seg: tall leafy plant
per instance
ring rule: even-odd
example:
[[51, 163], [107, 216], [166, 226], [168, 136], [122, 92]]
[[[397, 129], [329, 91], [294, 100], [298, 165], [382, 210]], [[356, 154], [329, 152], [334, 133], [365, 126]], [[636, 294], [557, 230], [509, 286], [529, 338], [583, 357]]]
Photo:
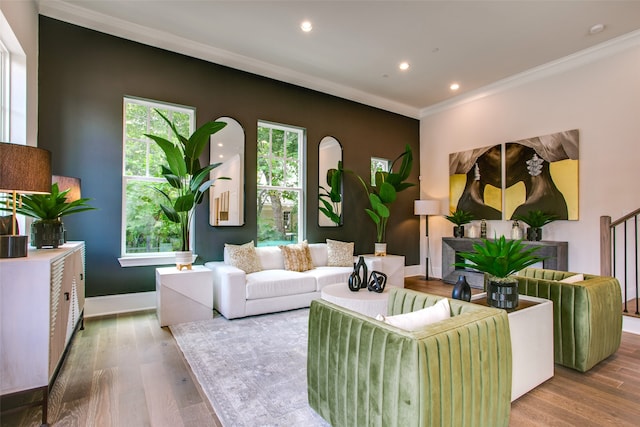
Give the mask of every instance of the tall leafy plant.
[[[386, 233], [386, 229], [391, 212], [390, 208], [397, 197], [397, 193], [416, 185], [407, 181], [412, 169], [413, 159], [411, 147], [407, 144], [404, 152], [397, 157], [391, 164], [388, 172], [378, 171], [375, 178], [376, 186], [367, 185], [362, 177], [356, 175], [367, 194], [370, 207], [364, 209], [368, 215], [376, 225], [376, 242], [381, 243], [385, 242]], [[401, 161], [398, 171], [394, 173], [394, 166], [396, 166], [398, 161]]]
[[[204, 124], [194, 132], [188, 138], [180, 134], [173, 122], [156, 109], [156, 111], [168, 125], [176, 139], [176, 143], [168, 140], [161, 136], [149, 134], [144, 135], [150, 138], [161, 148], [165, 155], [166, 164], [161, 165], [162, 175], [174, 191], [168, 192], [155, 188], [162, 195], [167, 203], [161, 203], [160, 207], [165, 215], [170, 221], [180, 226], [181, 250], [187, 252], [190, 248], [190, 233], [191, 223], [196, 206], [202, 202], [205, 193], [214, 183], [216, 179], [209, 179], [210, 172], [222, 163], [216, 163], [201, 167], [199, 158], [207, 144], [211, 135], [219, 131], [225, 127], [227, 123], [211, 121]], [[227, 177], [219, 177], [218, 179], [230, 179]]]

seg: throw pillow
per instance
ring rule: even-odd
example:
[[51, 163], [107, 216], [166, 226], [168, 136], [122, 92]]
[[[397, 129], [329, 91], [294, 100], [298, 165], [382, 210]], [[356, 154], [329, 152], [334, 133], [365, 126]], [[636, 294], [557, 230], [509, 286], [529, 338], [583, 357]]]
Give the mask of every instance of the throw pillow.
[[580, 281], [584, 281], [584, 274], [575, 274], [577, 275], [573, 275], [561, 280], [558, 282], [565, 283], [570, 283], [568, 284], [575, 283]]
[[254, 244], [253, 240], [245, 244], [241, 245], [224, 244], [227, 252], [229, 264], [244, 271], [247, 274], [263, 270], [262, 269]]
[[447, 298], [443, 298], [434, 305], [417, 311], [391, 316], [383, 316], [379, 314], [376, 319], [396, 327], [410, 331], [416, 331], [428, 325], [451, 317], [450, 308]]
[[327, 247], [327, 255], [328, 257], [327, 266], [334, 266], [353, 267], [354, 259], [353, 261], [354, 246], [354, 242], [345, 242], [326, 239]]
[[281, 245], [279, 246], [283, 255], [285, 270], [296, 271], [301, 272], [313, 269], [314, 267], [312, 261], [311, 255], [307, 241], [306, 240], [299, 244]]

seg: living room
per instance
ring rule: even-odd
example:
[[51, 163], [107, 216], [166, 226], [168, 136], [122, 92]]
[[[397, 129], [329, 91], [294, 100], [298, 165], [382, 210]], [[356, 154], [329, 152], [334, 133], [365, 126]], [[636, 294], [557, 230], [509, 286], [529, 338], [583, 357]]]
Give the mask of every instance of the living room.
[[[325, 135], [334, 135], [343, 145], [345, 166], [365, 174], [370, 156], [394, 158], [406, 142], [417, 155], [411, 181], [421, 184], [403, 193], [394, 208], [398, 213], [389, 227], [388, 251], [405, 255], [407, 276], [425, 273], [425, 219], [413, 215], [413, 200], [430, 198], [445, 201], [449, 198], [449, 153], [573, 129], [580, 130], [579, 221], [557, 221], [545, 226], [545, 239], [569, 242], [569, 271], [600, 274], [600, 215], [620, 217], [640, 207], [640, 196], [635, 188], [638, 176], [634, 173], [640, 124], [636, 118], [640, 105], [638, 74], [640, 45], [638, 32], [577, 55], [487, 87], [465, 98], [422, 110], [414, 117], [395, 113], [142, 44], [38, 14], [36, 6], [28, 2], [3, 2], [1, 10], [26, 52], [28, 90], [24, 103], [24, 135], [16, 139], [48, 149], [53, 152], [53, 170], [60, 174], [82, 177], [83, 193], [94, 199], [97, 211], [69, 220], [70, 239], [87, 242], [87, 298], [121, 295], [140, 296], [142, 309], [154, 289], [154, 267], [121, 268], [117, 260], [121, 255], [120, 241], [122, 146], [122, 98], [126, 95], [195, 106], [199, 117], [210, 118], [227, 115], [237, 118], [247, 131], [246, 177], [255, 176], [256, 153], [249, 141], [255, 141], [255, 125], [260, 119], [306, 127], [309, 145], [308, 174], [314, 176], [317, 163], [316, 146]], [[356, 242], [356, 253], [371, 253], [375, 237], [374, 227], [362, 210], [365, 200], [355, 187], [346, 197], [344, 226], [328, 230], [317, 226], [316, 212], [307, 213], [307, 239], [312, 243], [329, 238]], [[255, 204], [247, 203], [246, 226], [236, 228], [210, 227], [205, 203], [196, 219], [196, 252], [202, 261], [221, 260], [224, 243], [242, 244], [255, 238]], [[431, 276], [440, 277], [441, 239], [451, 236], [451, 225], [441, 216], [430, 216], [429, 221]], [[489, 221], [489, 233], [508, 234], [510, 221]], [[246, 181], [247, 200], [256, 194], [255, 182]], [[308, 200], [315, 200], [318, 192], [310, 186]], [[278, 98], [277, 106], [260, 101]], [[183, 79], [187, 84], [177, 87], [174, 81]]]

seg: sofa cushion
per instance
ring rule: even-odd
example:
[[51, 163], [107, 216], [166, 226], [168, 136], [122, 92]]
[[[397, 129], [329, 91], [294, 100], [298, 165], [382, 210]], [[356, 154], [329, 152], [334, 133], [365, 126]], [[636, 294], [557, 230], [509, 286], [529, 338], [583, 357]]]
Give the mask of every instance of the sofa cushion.
[[346, 288], [346, 284], [350, 275], [353, 271], [353, 267], [333, 267], [321, 266], [312, 270], [305, 272], [306, 275], [314, 277], [317, 283], [317, 289], [318, 291], [322, 290], [325, 286], [338, 283], [344, 283]]
[[314, 268], [309, 248], [307, 242], [305, 241], [297, 244], [283, 245], [278, 246], [282, 252], [285, 270], [301, 272], [310, 270]]
[[443, 298], [436, 303], [435, 305], [412, 312], [390, 316], [384, 316], [380, 314], [376, 317], [376, 319], [396, 327], [410, 331], [418, 330], [428, 325], [451, 317], [451, 311], [448, 300], [447, 298]]
[[327, 266], [334, 266], [349, 267], [353, 265], [354, 242], [344, 242], [327, 239], [327, 257], [328, 259]]
[[568, 283], [570, 284], [579, 282], [585, 280], [584, 276], [585, 275], [581, 273], [579, 274], [572, 275], [561, 280], [559, 280], [559, 282], [564, 283]]
[[255, 249], [254, 242], [252, 241], [242, 245], [237, 245], [225, 244], [225, 263], [226, 263], [242, 270], [249, 274], [254, 272], [261, 271], [262, 268]]
[[309, 246], [310, 251], [312, 260], [314, 267], [327, 266], [328, 261], [327, 256], [327, 245], [324, 243], [310, 243]]
[[290, 295], [312, 292], [316, 292], [316, 282], [315, 278], [306, 273], [297, 272], [285, 270], [265, 270], [246, 275], [246, 296], [247, 300], [276, 297]]
[[263, 247], [257, 247], [256, 252], [262, 266], [263, 270], [275, 269], [284, 270], [284, 262], [282, 252], [279, 247], [275, 246], [267, 246]]

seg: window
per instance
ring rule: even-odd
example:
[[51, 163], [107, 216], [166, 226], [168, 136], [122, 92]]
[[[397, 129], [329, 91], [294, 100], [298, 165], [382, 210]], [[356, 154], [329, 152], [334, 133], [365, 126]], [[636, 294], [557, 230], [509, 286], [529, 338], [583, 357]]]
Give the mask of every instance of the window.
[[8, 50], [0, 40], [0, 141], [9, 141], [9, 123], [10, 101], [9, 96], [10, 78], [9, 74], [10, 66], [10, 55]]
[[261, 246], [275, 245], [293, 241], [302, 241], [304, 234], [304, 162], [305, 133], [304, 129], [264, 122], [259, 122], [257, 137], [257, 221], [258, 229], [257, 244]]
[[159, 206], [162, 196], [155, 188], [169, 192], [173, 190], [161, 175], [160, 165], [165, 161], [164, 152], [150, 139], [144, 135], [148, 133], [159, 135], [176, 142], [168, 126], [154, 110], [159, 110], [175, 123], [180, 133], [187, 136], [192, 134], [195, 124], [195, 110], [191, 108], [132, 98], [124, 98], [123, 153], [123, 212], [122, 255], [149, 257], [164, 253], [168, 256], [180, 249], [179, 228], [165, 217]]

